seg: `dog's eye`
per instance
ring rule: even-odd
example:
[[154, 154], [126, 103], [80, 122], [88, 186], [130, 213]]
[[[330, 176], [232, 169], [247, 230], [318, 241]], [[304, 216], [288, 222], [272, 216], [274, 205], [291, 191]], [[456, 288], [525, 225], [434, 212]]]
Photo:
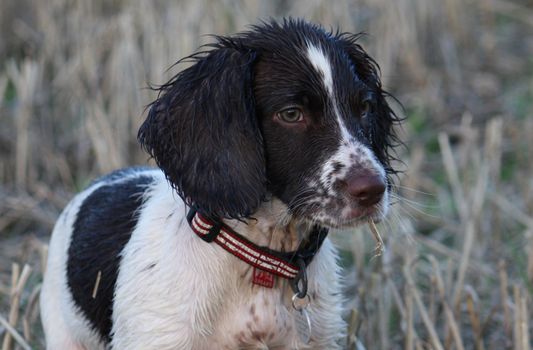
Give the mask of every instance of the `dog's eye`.
[[294, 123], [301, 122], [303, 119], [303, 112], [298, 108], [288, 108], [277, 113], [278, 118], [288, 123]]
[[372, 105], [370, 101], [368, 100], [364, 100], [361, 109], [361, 118], [363, 118], [363, 119], [367, 117], [371, 114], [372, 110]]

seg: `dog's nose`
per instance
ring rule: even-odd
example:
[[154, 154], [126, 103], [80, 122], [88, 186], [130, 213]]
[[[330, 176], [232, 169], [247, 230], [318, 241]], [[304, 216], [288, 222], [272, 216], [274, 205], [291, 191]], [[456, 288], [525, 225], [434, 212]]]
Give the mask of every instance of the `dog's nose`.
[[373, 175], [366, 175], [362, 176], [354, 176], [346, 178], [346, 190], [348, 195], [356, 201], [360, 205], [366, 207], [372, 206], [380, 201], [386, 189], [386, 185], [381, 176]]

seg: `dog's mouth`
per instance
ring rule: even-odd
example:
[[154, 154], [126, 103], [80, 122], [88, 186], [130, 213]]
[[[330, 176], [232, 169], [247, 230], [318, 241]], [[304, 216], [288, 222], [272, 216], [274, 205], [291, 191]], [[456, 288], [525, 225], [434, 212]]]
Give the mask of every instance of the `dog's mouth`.
[[325, 199], [325, 200], [320, 199], [311, 200], [295, 209], [291, 208], [293, 216], [313, 224], [317, 224], [336, 229], [345, 229], [352, 228], [366, 224], [370, 218], [375, 222], [379, 222], [383, 220], [388, 210], [388, 195], [386, 192], [379, 202], [368, 206], [364, 206], [338, 198]]

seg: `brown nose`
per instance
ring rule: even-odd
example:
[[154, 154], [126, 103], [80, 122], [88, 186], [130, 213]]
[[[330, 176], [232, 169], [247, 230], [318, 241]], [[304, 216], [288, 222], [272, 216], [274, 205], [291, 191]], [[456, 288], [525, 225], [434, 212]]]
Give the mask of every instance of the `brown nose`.
[[366, 207], [372, 206], [380, 201], [386, 189], [386, 185], [381, 176], [366, 175], [364, 176], [358, 176], [348, 177], [346, 180], [346, 190], [349, 196], [355, 200], [356, 200], [359, 205]]

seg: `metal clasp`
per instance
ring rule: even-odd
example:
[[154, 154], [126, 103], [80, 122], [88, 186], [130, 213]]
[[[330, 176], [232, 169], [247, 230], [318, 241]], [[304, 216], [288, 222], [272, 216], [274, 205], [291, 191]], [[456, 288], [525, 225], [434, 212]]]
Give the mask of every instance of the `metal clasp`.
[[306, 271], [306, 266], [305, 262], [303, 258], [299, 258], [296, 262], [298, 266], [299, 271], [295, 278], [290, 281], [290, 284], [293, 291], [298, 298], [302, 299], [306, 297], [308, 289], [308, 281]]

